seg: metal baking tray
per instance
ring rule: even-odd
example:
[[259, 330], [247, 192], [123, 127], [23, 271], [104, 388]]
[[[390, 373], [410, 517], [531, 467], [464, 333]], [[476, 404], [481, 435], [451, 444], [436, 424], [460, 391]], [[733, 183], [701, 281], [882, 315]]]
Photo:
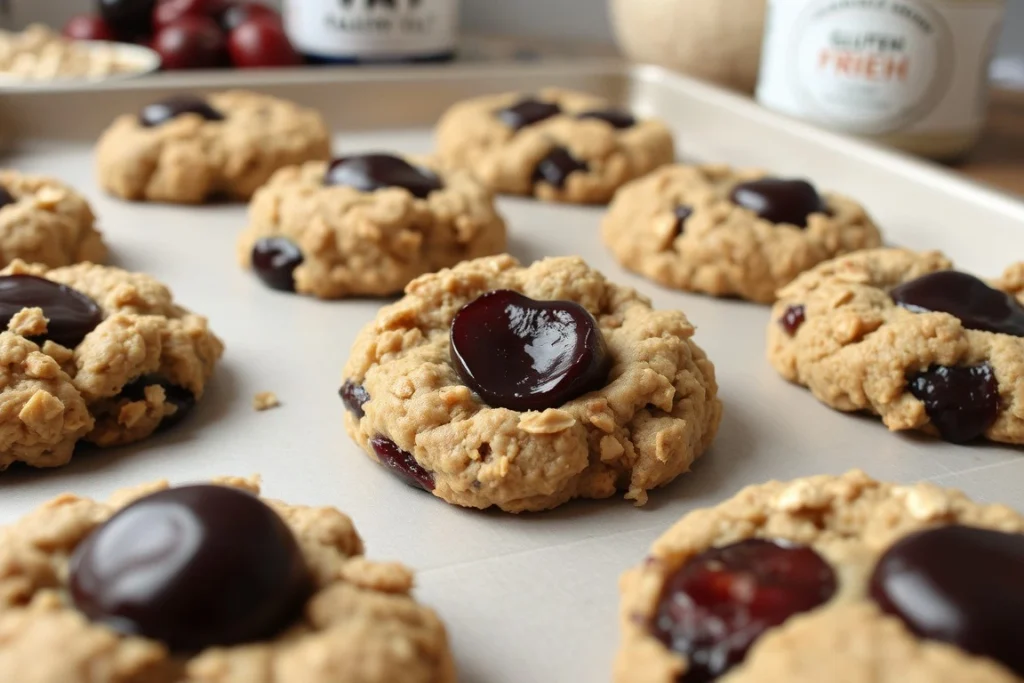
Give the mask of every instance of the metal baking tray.
[[[244, 205], [192, 208], [126, 203], [106, 197], [96, 188], [92, 143], [114, 116], [176, 91], [248, 86], [320, 108], [337, 134], [337, 150], [392, 149], [420, 153], [431, 151], [431, 126], [446, 107], [462, 98], [495, 91], [567, 86], [602, 94], [646, 116], [660, 116], [676, 131], [681, 157], [767, 167], [781, 174], [803, 176], [864, 201], [893, 245], [942, 249], [966, 270], [993, 276], [1024, 252], [1024, 204], [942, 169], [768, 113], [742, 98], [653, 67], [629, 67], [614, 61], [547, 61], [531, 65], [409, 69], [309, 70], [155, 77], [85, 89], [10, 91], [0, 97], [3, 165], [62, 177], [90, 196], [118, 266], [150, 273], [171, 286], [180, 302], [208, 316], [228, 348], [204, 401], [181, 426], [132, 447], [79, 456], [66, 468], [47, 471], [19, 469], [0, 475], [0, 522], [9, 522], [61, 491], [101, 497], [120, 487], [160, 478], [184, 483], [218, 475], [262, 473], [268, 495], [299, 503], [336, 506], [353, 516], [373, 558], [401, 560], [417, 569], [418, 597], [439, 610], [450, 629], [461, 678], [469, 682], [607, 681], [617, 639], [618, 575], [643, 557], [650, 542], [686, 511], [720, 502], [747, 484], [861, 467], [875, 477], [902, 482], [927, 480], [964, 489], [975, 498], [1024, 508], [1024, 456], [1015, 448], [992, 445], [956, 446], [922, 436], [891, 434], [875, 419], [832, 411], [778, 376], [764, 360], [768, 307], [670, 291], [623, 271], [597, 238], [602, 208], [543, 204], [527, 199], [501, 198], [499, 207], [510, 223], [510, 252], [526, 263], [546, 256], [579, 254], [616, 281], [635, 286], [662, 307], [682, 309], [698, 327], [696, 339], [715, 362], [726, 412], [717, 441], [692, 472], [653, 494], [640, 510], [622, 499], [570, 503], [554, 511], [517, 516], [456, 508], [407, 487], [365, 457], [345, 435], [337, 392], [343, 363], [356, 332], [386, 301], [369, 299], [326, 302], [269, 291], [235, 264], [234, 239], [246, 220]], [[251, 409], [251, 397], [264, 389], [276, 392], [284, 405], [261, 414]]]

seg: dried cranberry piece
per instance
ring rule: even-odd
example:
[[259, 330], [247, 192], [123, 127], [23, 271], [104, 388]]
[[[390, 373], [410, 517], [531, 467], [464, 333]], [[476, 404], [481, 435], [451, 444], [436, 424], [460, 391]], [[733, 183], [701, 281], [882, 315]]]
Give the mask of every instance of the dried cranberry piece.
[[525, 98], [517, 103], [496, 112], [497, 117], [504, 123], [515, 131], [534, 124], [561, 113], [561, 109], [556, 103], [539, 101], [532, 98]]
[[920, 636], [953, 644], [971, 653], [996, 660], [1020, 676], [1024, 676], [1024, 650], [1019, 639], [1024, 627], [1024, 535], [956, 525], [922, 531], [899, 539], [878, 561], [870, 580], [870, 593], [883, 610], [900, 618], [912, 631]]
[[751, 210], [767, 221], [794, 225], [803, 228], [807, 226], [807, 218], [814, 213], [828, 213], [827, 206], [812, 184], [806, 181], [774, 178], [764, 178], [758, 180], [737, 184], [732, 191], [729, 198], [736, 204]]
[[679, 205], [674, 209], [673, 214], [676, 220], [675, 221], [674, 234], [677, 236], [682, 235], [684, 231], [686, 221], [693, 215], [693, 207], [686, 205]]
[[138, 115], [140, 124], [146, 127], [155, 127], [184, 114], [195, 114], [209, 121], [220, 121], [224, 119], [224, 115], [215, 109], [204, 99], [192, 95], [182, 94], [145, 106]]
[[33, 337], [32, 341], [41, 344], [47, 339], [73, 350], [103, 319], [102, 309], [88, 296], [65, 285], [40, 277], [24, 274], [0, 276], [0, 330], [6, 329], [12, 317], [25, 308], [40, 307], [48, 321], [46, 333], [39, 337]]
[[362, 418], [365, 414], [363, 408], [364, 404], [370, 400], [370, 397], [363, 385], [355, 383], [347, 378], [338, 392], [347, 410], [358, 418]]
[[933, 365], [928, 370], [911, 375], [908, 379], [907, 390], [916, 398], [924, 403], [926, 412], [943, 439], [955, 443], [965, 443], [982, 435], [993, 423], [997, 417], [1000, 405], [998, 386], [992, 367], [986, 362], [975, 366], [953, 367]]
[[703, 683], [714, 680], [743, 660], [749, 648], [765, 631], [784, 622], [793, 615], [813, 609], [829, 600], [836, 590], [836, 580], [833, 570], [812, 548], [776, 541], [749, 539], [720, 548], [713, 548], [693, 557], [666, 581], [651, 628], [655, 636], [669, 648], [685, 656], [688, 662], [687, 672], [678, 680], [684, 683]]
[[370, 445], [381, 463], [393, 472], [408, 485], [428, 491], [432, 491], [435, 485], [432, 473], [423, 468], [415, 459], [413, 455], [399, 448], [397, 444], [389, 438], [378, 435], [369, 440]]
[[541, 410], [559, 406], [581, 395], [604, 386], [611, 366], [610, 354], [597, 323], [587, 310], [578, 304], [570, 301], [537, 301], [511, 290], [495, 290], [479, 297], [462, 308], [453, 319], [450, 331], [451, 358], [455, 367], [465, 384], [478, 393], [488, 405], [522, 411]]
[[945, 312], [957, 317], [965, 328], [1024, 337], [1024, 308], [1009, 294], [993, 288], [974, 276], [956, 271], [942, 271], [928, 274], [893, 288], [889, 294], [894, 302], [912, 312]]
[[416, 197], [425, 198], [432, 192], [444, 188], [441, 179], [433, 172], [426, 168], [415, 166], [401, 158], [386, 154], [364, 154], [338, 158], [329, 166], [324, 178], [324, 184], [328, 186], [348, 186], [363, 192], [372, 192], [383, 188], [396, 187], [404, 188]]
[[636, 124], [636, 119], [628, 112], [615, 109], [608, 109], [604, 110], [597, 110], [587, 111], [577, 115], [577, 118], [582, 120], [591, 119], [597, 119], [605, 122], [617, 129], [626, 129], [630, 128]]
[[16, 202], [17, 201], [4, 186], [0, 186], [0, 208]]
[[795, 304], [787, 307], [778, 323], [789, 336], [794, 336], [798, 330], [806, 320], [805, 313], [805, 306], [801, 304]]
[[163, 418], [159, 426], [160, 431], [175, 426], [185, 418], [195, 406], [196, 400], [195, 395], [188, 389], [171, 383], [164, 378], [153, 375], [144, 375], [124, 386], [119, 394], [120, 398], [132, 401], [140, 401], [145, 400], [145, 389], [149, 386], [156, 385], [163, 388], [165, 395], [165, 402], [175, 406], [177, 410], [172, 414]]
[[565, 147], [555, 147], [543, 158], [539, 161], [534, 171], [532, 179], [534, 183], [543, 181], [559, 189], [563, 188], [569, 175], [575, 172], [588, 170], [588, 165], [584, 162], [573, 157]]
[[251, 257], [251, 264], [255, 273], [268, 287], [276, 290], [293, 292], [295, 290], [294, 271], [304, 260], [303, 254], [297, 245], [287, 238], [279, 236], [260, 238], [253, 246]]

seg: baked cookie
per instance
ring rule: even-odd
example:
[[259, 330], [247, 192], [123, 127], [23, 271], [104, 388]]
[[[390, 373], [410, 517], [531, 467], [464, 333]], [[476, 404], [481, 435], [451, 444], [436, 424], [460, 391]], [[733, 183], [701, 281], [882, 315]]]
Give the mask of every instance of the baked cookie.
[[621, 185], [675, 159], [672, 135], [665, 125], [655, 120], [637, 120], [628, 112], [611, 106], [608, 101], [588, 94], [550, 88], [533, 95], [510, 93], [481, 97], [457, 103], [444, 114], [437, 126], [438, 157], [446, 167], [470, 170], [488, 186], [499, 193], [535, 196], [543, 200], [578, 203], [606, 203]]
[[288, 101], [252, 92], [237, 90], [211, 94], [204, 99], [193, 95], [180, 95], [146, 106], [137, 114], [123, 114], [103, 133], [97, 145], [98, 181], [107, 192], [124, 199], [193, 204], [217, 197], [245, 201], [280, 168], [310, 160], [327, 159], [330, 154], [330, 136], [319, 113]]
[[257, 480], [224, 479], [211, 484], [169, 488], [165, 481], [121, 491], [104, 503], [66, 494], [51, 501], [0, 532], [0, 665], [5, 682], [60, 683], [449, 683], [456, 680], [445, 628], [434, 612], [416, 603], [411, 596], [413, 574], [401, 564], [372, 562], [363, 557], [363, 545], [350, 519], [334, 508], [297, 506], [259, 498]]
[[91, 264], [81, 264], [55, 269], [16, 261], [0, 272], [0, 330], [0, 378], [0, 471], [19, 461], [35, 467], [51, 467], [67, 464], [80, 439], [103, 447], [132, 443], [179, 421], [203, 395], [204, 388], [224, 347], [208, 329], [206, 319], [175, 304], [168, 289], [147, 275]]
[[314, 162], [281, 170], [255, 196], [250, 207], [250, 223], [238, 240], [238, 260], [271, 288], [331, 299], [347, 296], [386, 295], [400, 292], [413, 278], [465, 260], [503, 252], [506, 247], [506, 226], [494, 207], [493, 194], [464, 171], [441, 172], [425, 161], [377, 153], [341, 157], [330, 163]]
[[385, 308], [358, 336], [346, 366], [340, 395], [346, 407], [345, 426], [352, 438], [373, 458], [406, 481], [456, 505], [518, 512], [551, 509], [573, 498], [606, 498], [621, 490], [639, 505], [646, 503], [648, 490], [666, 484], [685, 471], [710, 446], [722, 417], [713, 364], [691, 339], [695, 330], [681, 311], [654, 311], [649, 301], [632, 290], [612, 284], [578, 258], [550, 258], [523, 268], [509, 255], [474, 260], [411, 282], [403, 299]]
[[11, 170], [1, 170], [0, 175], [0, 268], [16, 259], [58, 267], [83, 261], [102, 262], [108, 252], [100, 234], [95, 227], [95, 217], [86, 199], [69, 187], [52, 178], [24, 174]]
[[880, 233], [861, 205], [845, 197], [829, 193], [821, 194], [807, 181], [773, 178], [758, 170], [740, 170], [721, 165], [672, 165], [629, 184], [616, 195], [602, 224], [602, 238], [617, 260], [627, 268], [668, 287], [765, 303], [774, 302], [776, 290], [804, 271], [839, 254], [881, 245]]
[[819, 400], [838, 410], [877, 413], [890, 430], [923, 430], [953, 442], [966, 442], [978, 438], [1007, 443], [1024, 443], [1024, 283], [1024, 263], [1015, 263], [993, 287], [970, 275], [952, 270], [952, 264], [938, 252], [917, 253], [900, 249], [877, 249], [849, 255], [820, 265], [781, 290], [767, 333], [768, 359], [784, 378], [808, 387]]
[[647, 560], [622, 576], [621, 641], [613, 679], [618, 683], [740, 683], [841, 681], [845, 683], [1020, 683], [1024, 678], [1024, 652], [1018, 642], [1024, 623], [1024, 517], [1005, 506], [975, 504], [959, 492], [924, 483], [906, 486], [878, 482], [855, 470], [842, 476], [820, 476], [748, 487], [723, 504], [689, 513], [656, 541]]

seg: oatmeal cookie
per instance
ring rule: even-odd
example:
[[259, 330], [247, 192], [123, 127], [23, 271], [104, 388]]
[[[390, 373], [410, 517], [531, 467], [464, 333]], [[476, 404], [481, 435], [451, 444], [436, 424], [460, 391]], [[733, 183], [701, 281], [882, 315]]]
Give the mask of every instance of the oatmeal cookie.
[[208, 330], [206, 319], [175, 304], [168, 289], [147, 275], [91, 264], [81, 264], [55, 269], [16, 261], [0, 272], [0, 322], [6, 331], [0, 332], [0, 471], [19, 461], [38, 468], [66, 465], [80, 439], [103, 447], [132, 443], [180, 420], [203, 395], [204, 389], [224, 345]]
[[58, 267], [84, 261], [102, 262], [108, 252], [100, 234], [95, 227], [95, 217], [86, 199], [69, 187], [54, 179], [41, 176], [25, 175], [13, 170], [1, 170], [0, 175], [0, 268], [16, 259]]
[[674, 143], [670, 130], [657, 120], [639, 120], [600, 97], [550, 87], [534, 95], [515, 93], [485, 96], [457, 103], [444, 114], [437, 126], [438, 157], [446, 167], [470, 170], [489, 187], [500, 193], [518, 195], [533, 195], [544, 200], [577, 203], [606, 203], [620, 186], [674, 160]]
[[616, 259], [627, 268], [668, 287], [720, 296], [733, 296], [767, 304], [775, 300], [776, 290], [818, 263], [847, 252], [881, 245], [880, 233], [861, 205], [839, 194], [819, 194], [807, 181], [775, 179], [758, 170], [735, 169], [722, 165], [674, 165], [663, 168], [624, 187], [614, 199], [602, 224], [602, 238]]
[[384, 308], [358, 336], [345, 369], [341, 396], [346, 407], [345, 428], [366, 453], [411, 484], [427, 490], [451, 504], [480, 508], [495, 506], [510, 512], [551, 509], [575, 497], [605, 498], [621, 490], [639, 505], [646, 503], [648, 490], [666, 484], [685, 471], [711, 444], [722, 416], [713, 365], [692, 339], [695, 330], [681, 311], [654, 311], [649, 301], [632, 290], [612, 284], [578, 258], [550, 258], [523, 268], [508, 254], [472, 261], [413, 281], [400, 301]]
[[970, 275], [952, 270], [952, 263], [936, 251], [918, 253], [900, 249], [877, 249], [849, 255], [820, 265], [781, 290], [767, 332], [768, 359], [784, 378], [808, 387], [819, 400], [838, 410], [877, 413], [890, 430], [923, 430], [957, 443], [979, 438], [1013, 444], [1024, 443], [1024, 293], [1024, 262], [1011, 266], [993, 287]]
[[615, 664], [616, 683], [667, 683], [716, 680], [722, 683], [814, 683], [841, 680], [845, 683], [960, 683], [1020, 683], [1024, 678], [1024, 656], [1014, 635], [1024, 624], [1024, 592], [1018, 579], [1024, 563], [1024, 517], [1004, 505], [977, 505], [959, 492], [925, 483], [904, 486], [878, 482], [855, 470], [842, 476], [820, 476], [748, 487], [723, 504], [689, 513], [656, 541], [647, 560], [622, 576], [620, 620], [622, 640]]
[[238, 240], [238, 259], [243, 267], [252, 269], [268, 287], [330, 299], [348, 296], [387, 295], [399, 292], [415, 277], [474, 258], [503, 252], [506, 247], [506, 225], [495, 209], [492, 193], [464, 171], [440, 172], [426, 161], [377, 153], [342, 157], [330, 163], [312, 162], [281, 170], [255, 195], [250, 208], [250, 223]]
[[220, 196], [235, 200], [246, 200], [280, 168], [312, 160], [327, 159], [330, 154], [330, 136], [319, 113], [288, 101], [252, 92], [236, 90], [210, 94], [205, 99], [190, 95], [182, 95], [148, 105], [137, 114], [123, 114], [103, 133], [97, 145], [97, 171], [100, 184], [108, 192], [123, 199], [193, 204]]
[[[433, 611], [416, 603], [410, 594], [414, 575], [401, 564], [369, 561], [363, 557], [363, 544], [350, 519], [334, 508], [293, 505], [260, 498], [257, 480], [221, 479], [214, 484], [171, 488], [163, 481], [118, 492], [106, 503], [65, 494], [0, 531], [0, 668], [6, 681], [53, 683], [452, 683], [456, 676], [444, 626]], [[183, 527], [199, 529], [194, 536], [171, 533]]]

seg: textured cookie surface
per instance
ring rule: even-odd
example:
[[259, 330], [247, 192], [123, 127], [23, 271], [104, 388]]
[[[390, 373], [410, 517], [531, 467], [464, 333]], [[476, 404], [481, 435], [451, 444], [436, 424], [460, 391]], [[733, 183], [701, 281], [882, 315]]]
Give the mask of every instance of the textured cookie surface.
[[[775, 300], [776, 290], [818, 263], [847, 252], [878, 246], [881, 242], [877, 228], [859, 204], [840, 195], [825, 193], [822, 198], [830, 214], [821, 212], [809, 215], [806, 227], [771, 222], [730, 200], [730, 193], [737, 184], [764, 178], [766, 173], [756, 170], [739, 170], [720, 165], [669, 165], [624, 187], [614, 199], [602, 224], [602, 238], [617, 260], [626, 267], [665, 286], [720, 296], [736, 296], [753, 301], [769, 303]], [[676, 212], [681, 206], [690, 210], [683, 221]]]
[[[295, 291], [324, 298], [365, 295], [387, 295], [399, 292], [415, 277], [474, 258], [504, 252], [506, 245], [506, 226], [494, 207], [493, 194], [464, 171], [438, 172], [443, 187], [421, 198], [400, 187], [386, 187], [369, 193], [352, 187], [324, 184], [327, 162], [311, 162], [279, 171], [251, 202], [249, 225], [238, 238], [238, 259], [243, 267], [251, 267], [253, 245], [263, 238], [282, 237], [292, 242], [302, 252], [302, 262], [293, 272]], [[421, 160], [409, 160], [419, 166], [426, 166]]]
[[[958, 368], [988, 366], [998, 386], [997, 409], [983, 435], [988, 440], [1010, 443], [1024, 443], [1024, 338], [966, 328], [955, 316], [940, 312], [913, 312], [894, 303], [889, 293], [894, 287], [928, 274], [951, 269], [953, 264], [938, 252], [915, 252], [898, 249], [877, 249], [849, 255], [821, 264], [781, 290], [767, 332], [767, 359], [785, 379], [807, 386], [822, 403], [843, 411], [863, 411], [878, 414], [890, 430], [938, 431], [923, 402], [908, 390], [908, 381], [917, 374], [937, 367]], [[993, 286], [1024, 302], [1024, 264], [1015, 264]], [[798, 325], [783, 326], [779, 321], [798, 312]]]
[[[647, 491], [674, 479], [705, 451], [716, 434], [721, 414], [713, 365], [692, 339], [695, 330], [680, 311], [653, 311], [649, 301], [630, 289], [614, 285], [578, 258], [551, 258], [524, 268], [507, 255], [476, 260], [411, 282], [402, 300], [384, 308], [356, 339], [343, 378], [363, 392], [362, 416], [346, 410], [345, 422], [348, 432], [371, 457], [377, 459], [369, 440], [380, 436], [391, 440], [425, 472], [434, 494], [451, 503], [482, 509], [493, 505], [510, 512], [550, 509], [575, 497], [604, 498], [623, 490], [640, 505], [647, 500]], [[611, 353], [612, 367], [605, 386], [553, 408], [525, 412], [489, 406], [463, 383], [452, 363], [448, 331], [457, 310], [486, 292], [498, 289], [513, 290], [536, 300], [577, 302], [594, 317]]]
[[668, 578], [696, 554], [753, 537], [808, 545], [830, 564], [839, 582], [831, 599], [817, 608], [791, 617], [780, 626], [765, 632], [753, 645], [744, 661], [718, 679], [721, 683], [761, 683], [779, 681], [810, 683], [840, 680], [846, 683], [959, 683], [1020, 683], [1020, 679], [994, 660], [969, 654], [950, 644], [918, 638], [896, 617], [885, 614], [868, 595], [868, 580], [879, 557], [896, 541], [919, 530], [951, 524], [988, 528], [1011, 533], [1024, 533], [1024, 518], [1006, 506], [974, 504], [961, 493], [926, 483], [904, 486], [880, 483], [855, 470], [842, 476], [820, 476], [748, 487], [723, 504], [687, 515], [656, 541], [646, 562], [623, 575], [620, 618], [622, 641], [615, 665], [616, 682], [673, 683], [688, 669], [686, 658], [668, 649], [650, 631], [660, 596]]
[[325, 124], [318, 113], [284, 100], [246, 91], [228, 91], [209, 95], [207, 103], [224, 116], [223, 120], [207, 120], [195, 114], [182, 114], [160, 125], [144, 127], [135, 113], [122, 115], [103, 133], [97, 145], [97, 171], [100, 185], [110, 193], [126, 199], [179, 203], [200, 203], [216, 195], [245, 201], [280, 168], [316, 159], [327, 159], [330, 153], [330, 140]]
[[38, 468], [67, 464], [78, 441], [84, 440], [104, 447], [132, 443], [152, 434], [165, 420], [174, 421], [201, 396], [224, 347], [209, 329], [206, 319], [174, 304], [170, 290], [147, 275], [91, 264], [81, 264], [55, 269], [16, 261], [2, 271], [0, 275], [29, 274], [60, 283], [92, 299], [102, 311], [102, 320], [73, 348], [66, 348], [48, 339], [40, 344], [33, 342], [46, 334], [48, 322], [40, 308], [27, 308], [13, 316], [6, 331], [0, 333], [0, 470], [19, 461]]
[[[400, 564], [371, 562], [363, 558], [363, 544], [350, 519], [333, 508], [300, 506], [265, 500], [292, 529], [314, 578], [315, 590], [297, 621], [275, 639], [236, 646], [205, 649], [189, 657], [173, 657], [163, 645], [148, 639], [126, 636], [88, 620], [67, 602], [67, 557], [93, 530], [133, 500], [168, 487], [164, 481], [118, 492], [106, 503], [68, 495], [60, 496], [0, 532], [0, 667], [5, 680], [38, 683], [448, 683], [456, 679], [444, 626], [432, 611], [417, 604], [410, 595], [413, 574]], [[260, 490], [253, 480], [226, 479], [218, 482], [256, 493]]]
[[[674, 148], [671, 133], [663, 123], [652, 120], [636, 120], [631, 126], [620, 128], [597, 118], [580, 118], [583, 113], [611, 111], [611, 104], [605, 100], [586, 94], [556, 89], [546, 89], [536, 94], [508, 93], [477, 98], [456, 104], [439, 121], [437, 129], [438, 156], [445, 166], [470, 170], [487, 185], [499, 193], [536, 196], [546, 200], [579, 203], [606, 203], [623, 184], [673, 160]], [[517, 129], [501, 119], [500, 111], [521, 102], [525, 98], [558, 106], [559, 113]], [[560, 184], [540, 179], [538, 165], [558, 149], [567, 152], [571, 158], [586, 167], [569, 173]], [[572, 168], [572, 163], [565, 159], [564, 168]]]
[[87, 201], [81, 195], [57, 180], [40, 176], [26, 175], [10, 170], [0, 171], [0, 188], [11, 202], [0, 206], [0, 266], [5, 266], [16, 259], [57, 267], [85, 261], [97, 263], [105, 259], [107, 250], [95, 225], [95, 217]]

